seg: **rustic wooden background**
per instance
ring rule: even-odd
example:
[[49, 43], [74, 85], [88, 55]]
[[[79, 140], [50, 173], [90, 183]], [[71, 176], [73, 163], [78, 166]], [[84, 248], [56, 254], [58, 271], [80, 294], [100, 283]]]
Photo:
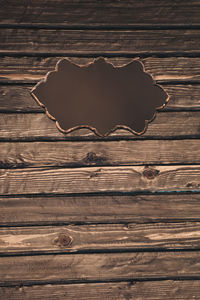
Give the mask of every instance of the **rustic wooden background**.
[[[0, 0], [0, 227], [0, 299], [6, 300], [45, 299], [122, 299], [126, 300], [157, 299], [200, 299], [200, 82], [200, 1], [176, 0], [111, 1], [27, 0]], [[169, 104], [157, 117], [143, 136], [137, 137], [123, 130], [116, 132], [104, 141], [86, 130], [81, 130], [65, 136], [57, 130], [54, 122], [48, 119], [44, 112], [34, 101], [30, 95], [30, 90], [48, 71], [53, 70], [59, 58], [66, 57], [77, 63], [87, 63], [99, 56], [107, 57], [116, 65], [121, 65], [135, 58], [140, 58], [146, 69], [165, 89], [171, 97]]]

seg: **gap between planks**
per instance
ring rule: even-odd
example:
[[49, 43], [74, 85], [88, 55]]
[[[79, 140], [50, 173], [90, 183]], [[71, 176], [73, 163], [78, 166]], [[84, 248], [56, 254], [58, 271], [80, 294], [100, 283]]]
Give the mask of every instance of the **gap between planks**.
[[119, 30], [117, 31], [124, 30], [177, 30], [198, 30], [200, 29], [200, 25], [198, 24], [171, 24], [165, 25], [161, 24], [151, 25], [153, 24], [146, 25], [142, 25], [138, 24], [132, 25], [129, 24], [125, 25], [95, 25], [87, 24], [89, 25], [80, 24], [76, 24], [72, 25], [68, 24], [58, 24], [42, 23], [35, 24], [31, 23], [20, 23], [22, 24], [17, 23], [13, 24], [5, 23], [0, 23], [0, 29], [31, 29], [35, 30], [42, 29], [69, 30], [97, 30], [95, 31], [101, 30], [99, 31], [106, 30], [106, 31], [113, 30]]

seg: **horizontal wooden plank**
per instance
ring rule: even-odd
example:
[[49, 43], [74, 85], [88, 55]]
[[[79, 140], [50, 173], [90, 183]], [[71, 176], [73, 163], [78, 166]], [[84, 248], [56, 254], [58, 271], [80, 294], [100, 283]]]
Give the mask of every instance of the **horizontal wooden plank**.
[[150, 54], [163, 53], [168, 53], [168, 54], [176, 52], [182, 53], [186, 52], [199, 53], [200, 41], [200, 30], [193, 30], [189, 29], [183, 30], [117, 30], [65, 30], [61, 29], [59, 30], [51, 29], [47, 30], [43, 29], [3, 29], [3, 34], [0, 35], [0, 54], [17, 54], [21, 53], [22, 55], [31, 54], [62, 54], [66, 55], [91, 54], [102, 55], [114, 53], [117, 54], [142, 54], [146, 53]]
[[199, 251], [190, 251], [184, 252], [179, 251], [175, 252], [157, 252], [123, 253], [90, 254], [48, 255], [0, 257], [0, 285], [10, 284], [33, 283], [40, 281], [44, 283], [53, 281], [76, 282], [92, 280], [94, 281], [117, 280], [144, 279], [149, 278], [153, 279], [157, 278], [161, 279], [168, 278], [186, 278], [191, 277], [200, 279], [200, 268], [199, 270], [200, 258]]
[[199, 97], [200, 91], [200, 85], [169, 85], [167, 86], [163, 86], [163, 87], [170, 97], [170, 100], [168, 104], [165, 109], [166, 111], [169, 110], [199, 110], [200, 108], [200, 101]]
[[0, 198], [0, 226], [14, 225], [14, 226], [27, 224], [32, 225], [72, 223], [132, 223], [130, 222], [139, 223], [162, 222], [200, 221], [200, 194], [178, 194], [172, 195], [168, 194], [140, 195], [119, 196], [115, 195], [111, 196], [106, 195], [74, 196], [70, 196], [66, 197], [62, 196], [46, 197], [20, 197]]
[[156, 168], [145, 168], [142, 166], [94, 167], [76, 168], [44, 168], [10, 169], [0, 169], [0, 195], [25, 194], [47, 194], [56, 193], [61, 194], [84, 193], [113, 192], [146, 192], [169, 191], [200, 191], [200, 165], [175, 166], [156, 166]]
[[0, 168], [44, 167], [42, 166], [60, 167], [100, 166], [135, 165], [168, 164], [200, 164], [200, 139], [186, 139], [184, 140], [158, 140], [112, 141], [107, 142], [103, 141], [89, 141], [85, 142], [81, 141], [55, 142], [34, 142], [30, 143], [24, 142], [0, 142]]
[[[33, 86], [21, 85], [0, 85], [0, 111], [7, 112], [44, 112], [44, 109], [39, 106], [33, 99], [30, 94], [30, 92]], [[200, 85], [172, 85], [162, 86], [165, 90], [170, 96], [170, 100], [167, 105], [162, 111], [171, 111], [196, 110], [200, 110], [200, 100], [199, 96], [200, 92]]]
[[114, 26], [155, 25], [168, 25], [177, 24], [192, 25], [190, 24], [200, 25], [200, 7], [199, 2], [193, 0], [189, 2], [185, 0], [180, 2], [177, 0], [168, 2], [164, 1], [146, 0], [141, 3], [135, 0], [133, 1], [128, 1], [118, 2], [110, 0], [110, 1], [89, 1], [83, 2], [79, 0], [73, 1], [74, 2], [61, 0], [54, 1], [52, 0], [48, 1], [48, 6], [45, 6], [43, 1], [32, 2], [27, 4], [25, 0], [19, 2], [15, 2], [8, 0], [5, 4], [1, 6], [0, 15], [0, 24], [40, 25], [71, 26], [91, 25], [102, 26]]
[[116, 300], [116, 299], [121, 300], [131, 299], [138, 300], [144, 299], [153, 300], [161, 300], [165, 299], [172, 300], [189, 300], [193, 299], [198, 300], [200, 297], [200, 281], [196, 280], [186, 280], [182, 281], [172, 280], [165, 280], [161, 281], [132, 282], [106, 283], [94, 283], [70, 284], [50, 285], [52, 284], [45, 285], [41, 285], [13, 287], [0, 287], [0, 296], [2, 299], [15, 300], [36, 300], [44, 298], [49, 300], [72, 299], [77, 299], [86, 300], [90, 299], [97, 300], [103, 299]]
[[68, 226], [40, 227], [29, 227], [1, 228], [0, 235], [0, 254], [21, 254], [38, 252], [43, 253], [69, 252], [86, 251], [106, 250], [151, 249], [200, 249], [200, 223], [190, 222], [185, 222], [183, 223], [168, 223], [146, 224], [134, 224], [122, 225], [118, 224], [96, 225], [86, 225], [76, 226], [72, 225]]
[[[66, 135], [65, 135], [57, 129], [55, 122], [51, 120], [44, 114], [12, 114], [4, 114], [0, 113], [0, 139], [6, 140], [25, 139], [40, 139], [45, 138], [48, 140], [68, 140], [76, 138], [83, 138], [100, 139], [94, 133], [87, 129], [76, 130]], [[139, 136], [134, 135], [126, 130], [118, 130], [113, 133], [106, 139], [108, 140], [116, 137], [121, 138], [135, 139], [156, 138], [174, 138], [181, 137], [186, 138], [195, 137], [199, 137], [200, 111], [193, 111], [191, 112], [159, 112], [153, 122], [148, 125], [148, 129], [143, 135]]]
[[[152, 56], [144, 58], [132, 55], [134, 57], [119, 57], [107, 58], [109, 62], [116, 66], [121, 66], [129, 63], [134, 59], [139, 59], [144, 65], [146, 71], [152, 75], [155, 80], [160, 81], [166, 81], [164, 82], [175, 81], [179, 82], [186, 81], [193, 81], [195, 82], [200, 80], [200, 76], [199, 72], [200, 66], [200, 57], [156, 57]], [[35, 83], [42, 79], [46, 74], [46, 73], [55, 69], [55, 66], [58, 60], [62, 58], [58, 56], [56, 57], [20, 57], [0, 56], [0, 67], [1, 71], [0, 76], [0, 81], [3, 82], [31, 83]], [[68, 57], [73, 63], [84, 65], [92, 62], [95, 58], [79, 57]]]

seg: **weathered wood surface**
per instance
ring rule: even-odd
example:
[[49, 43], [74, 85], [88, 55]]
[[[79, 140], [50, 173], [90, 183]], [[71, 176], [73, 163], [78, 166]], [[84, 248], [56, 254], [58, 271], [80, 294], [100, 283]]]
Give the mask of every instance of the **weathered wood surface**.
[[[79, 1], [49, 0], [47, 5], [42, 1], [8, 1], [1, 2], [0, 9], [0, 112], [0, 195], [0, 280], [0, 299], [90, 299], [199, 299], [200, 259], [200, 160], [200, 139], [200, 74], [200, 47], [200, 3], [196, 1], [134, 1]], [[117, 66], [128, 63], [133, 58], [140, 58], [147, 72], [151, 74], [157, 83], [162, 84], [172, 98], [164, 112], [159, 113], [143, 137], [136, 137], [125, 131], [118, 131], [106, 141], [100, 140], [87, 130], [78, 131], [66, 136], [59, 132], [54, 124], [34, 102], [29, 93], [34, 84], [43, 78], [47, 72], [53, 70], [57, 61], [62, 57], [71, 57], [72, 61], [82, 65], [101, 55], [106, 57]]]
[[162, 30], [89, 30], [80, 30], [32, 29], [19, 29], [13, 28], [11, 29], [1, 29], [0, 42], [1, 46], [0, 50], [0, 54], [20, 54], [25, 56], [27, 54], [51, 54], [78, 55], [83, 54], [87, 56], [92, 54], [101, 55], [110, 54], [114, 53], [120, 56], [120, 54], [148, 54], [149, 57], [152, 54], [165, 53], [170, 54], [177, 53], [199, 53], [200, 41], [200, 29]]
[[34, 142], [30, 143], [24, 142], [0, 142], [0, 168], [13, 168], [36, 167], [42, 167], [46, 166], [57, 167], [69, 167], [92, 166], [106, 166], [129, 165], [133, 165], [186, 164], [200, 164], [200, 139], [186, 139], [184, 140], [150, 140], [110, 141], [109, 143], [105, 141], [89, 141], [85, 142], [81, 141], [55, 142]]
[[58, 194], [87, 193], [110, 192], [146, 192], [169, 191], [200, 191], [200, 165], [176, 165], [174, 166], [157, 166], [154, 168], [146, 168], [143, 166], [129, 166], [107, 167], [95, 167], [73, 168], [38, 168], [16, 169], [0, 169], [0, 195], [25, 194]]
[[92, 254], [71, 254], [24, 256], [12, 256], [0, 258], [0, 285], [10, 284], [31, 283], [42, 282], [40, 283], [63, 282], [81, 282], [94, 281], [142, 279], [167, 279], [187, 279], [188, 277], [196, 279], [200, 279], [200, 271], [199, 267], [200, 261], [200, 255], [199, 251], [186, 251], [166, 252], [139, 252]]
[[178, 194], [170, 195], [166, 194], [117, 196], [117, 195], [110, 196], [106, 195], [96, 195], [67, 196], [69, 197], [62, 196], [18, 197], [0, 197], [0, 226], [34, 225], [55, 224], [98, 223], [133, 223], [170, 222], [190, 222], [188, 221], [200, 222], [200, 194], [192, 194]]
[[[76, 138], [83, 139], [85, 138], [100, 139], [87, 129], [83, 129], [77, 130], [65, 135], [58, 130], [54, 121], [50, 120], [45, 114], [34, 114], [18, 113], [4, 114], [0, 113], [0, 128], [1, 126], [0, 137], [1, 140], [8, 140], [27, 139], [38, 140], [44, 138], [48, 140], [68, 140]], [[184, 138], [199, 137], [200, 131], [200, 111], [191, 111], [187, 112], [159, 112], [153, 122], [149, 124], [146, 132], [141, 136], [134, 135], [126, 130], [117, 130], [108, 137], [107, 140], [117, 137], [132, 139], [145, 139], [146, 137], [151, 138]]]
[[88, 26], [92, 25], [99, 26], [129, 26], [142, 25], [140, 26], [164, 25], [171, 26], [172, 24], [177, 25], [200, 25], [200, 6], [199, 2], [194, 0], [189, 2], [185, 0], [181, 2], [177, 0], [168, 2], [164, 1], [146, 0], [141, 3], [138, 1], [102, 1], [100, 2], [96, 0], [83, 2], [78, 0], [74, 2], [61, 0], [54, 1], [52, 0], [48, 1], [48, 5], [45, 5], [43, 1], [32, 2], [28, 3], [24, 0], [19, 2], [8, 0], [2, 3], [0, 13], [0, 24], [25, 25], [32, 26], [36, 25], [40, 27], [44, 25], [49, 26], [64, 26], [68, 27], [79, 26]]
[[47, 227], [27, 227], [1, 228], [0, 235], [0, 254], [21, 254], [38, 252], [45, 253], [55, 253], [84, 251], [111, 250], [123, 251], [129, 249], [133, 250], [150, 249], [200, 249], [200, 223], [190, 222], [183, 222], [181, 223], [167, 223], [145, 224], [133, 224], [129, 223], [128, 226], [120, 224], [86, 225], [75, 225]]
[[116, 300], [126, 300], [130, 299], [139, 300], [143, 299], [154, 300], [161, 300], [165, 299], [172, 300], [199, 300], [200, 296], [200, 281], [198, 280], [193, 281], [189, 280], [180, 281], [174, 280], [165, 280], [161, 281], [132, 282], [106, 283], [99, 283], [75, 284], [77, 285], [70, 284], [50, 285], [52, 284], [44, 285], [23, 286], [9, 287], [0, 287], [0, 296], [2, 299], [13, 300], [36, 300], [40, 299], [57, 300], [63, 299], [68, 300], [78, 298], [82, 300], [86, 300], [90, 299], [97, 300], [103, 299]]
[[[108, 61], [118, 67], [128, 63], [134, 59], [139, 59], [144, 64], [145, 70], [153, 76], [154, 80], [165, 82], [174, 81], [178, 83], [185, 81], [195, 82], [200, 80], [200, 75], [199, 71], [200, 67], [200, 57], [157, 57], [151, 56], [144, 58], [132, 55], [132, 57], [109, 57]], [[0, 75], [0, 82], [7, 82], [11, 83], [15, 82], [20, 83], [36, 83], [45, 76], [47, 72], [55, 69], [55, 66], [58, 60], [64, 58], [60, 56], [52, 57], [36, 57], [32, 56], [28, 57], [27, 56], [23, 57], [1, 56], [0, 59], [0, 66], [1, 70]], [[94, 60], [94, 57], [86, 58], [88, 57], [68, 57], [74, 63], [84, 65]], [[64, 57], [67, 58], [66, 54]]]
[[[40, 107], [32, 97], [31, 98], [30, 92], [34, 85], [29, 86], [25, 85], [0, 85], [0, 111], [3, 112], [44, 112], [44, 109]], [[162, 87], [166, 90], [165, 91], [170, 95], [170, 100], [167, 105], [162, 111], [171, 111], [196, 110], [200, 110], [200, 96], [199, 98], [200, 90], [200, 85], [167, 85]]]

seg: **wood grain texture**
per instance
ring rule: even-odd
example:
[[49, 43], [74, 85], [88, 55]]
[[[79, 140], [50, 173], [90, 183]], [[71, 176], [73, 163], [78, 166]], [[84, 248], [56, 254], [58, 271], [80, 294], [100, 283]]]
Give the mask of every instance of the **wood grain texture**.
[[200, 291], [199, 287], [200, 283], [198, 280], [191, 281], [191, 280], [178, 281], [174, 280], [164, 280], [165, 281], [130, 282], [108, 283], [99, 283], [75, 284], [45, 285], [24, 286], [8, 287], [0, 287], [0, 296], [2, 299], [13, 300], [36, 300], [40, 299], [57, 300], [63, 299], [68, 300], [74, 299], [89, 300], [87, 299], [96, 300], [106, 299], [113, 300], [139, 300], [143, 299], [154, 300], [161, 300], [165, 299], [172, 300], [199, 300], [200, 296]]
[[[154, 80], [165, 82], [174, 81], [178, 82], [186, 81], [195, 82], [200, 80], [200, 76], [199, 72], [200, 66], [200, 57], [157, 57], [151, 56], [144, 58], [137, 56], [133, 56], [131, 57], [119, 57], [107, 58], [109, 62], [113, 64], [118, 67], [129, 63], [134, 59], [139, 59], [144, 64], [145, 70], [153, 76]], [[46, 74], [48, 72], [54, 70], [57, 61], [64, 57], [59, 56], [53, 57], [23, 57], [1, 56], [0, 59], [0, 82], [7, 82], [11, 83], [15, 82], [20, 83], [35, 83], [42, 79]], [[84, 65], [94, 61], [93, 57], [88, 58], [86, 57], [68, 57], [71, 61], [77, 64]]]
[[127, 250], [156, 249], [200, 249], [200, 223], [190, 222], [185, 222], [181, 223], [168, 223], [146, 224], [133, 224], [129, 223], [128, 226], [119, 224], [87, 225], [76, 226], [72, 225], [65, 226], [43, 227], [27, 227], [1, 228], [0, 235], [0, 254], [9, 254], [42, 253], [51, 253], [72, 252], [83, 251], [114, 250], [123, 251]]
[[0, 142], [0, 168], [13, 168], [36, 167], [42, 167], [46, 166], [53, 167], [69, 167], [92, 166], [106, 166], [129, 165], [136, 165], [183, 164], [200, 164], [200, 139], [186, 139], [184, 140], [152, 140], [118, 141], [109, 141], [109, 143], [104, 141], [89, 141], [85, 142], [81, 141], [66, 142], [33, 142], [29, 143], [25, 142]]
[[88, 223], [139, 223], [162, 222], [183, 222], [196, 221], [200, 222], [200, 194], [176, 194], [172, 195], [164, 194], [147, 195], [111, 196], [104, 195], [76, 196], [32, 197], [18, 197], [0, 198], [0, 226], [32, 225]]
[[[44, 109], [39, 106], [30, 95], [30, 92], [34, 85], [0, 85], [0, 111], [3, 112], [44, 112]], [[200, 110], [200, 100], [199, 96], [200, 92], [200, 85], [193, 85], [163, 85], [164, 90], [170, 95], [170, 100], [167, 105], [162, 111], [175, 111]]]
[[[0, 287], [0, 299], [110, 299], [150, 299], [200, 299], [200, 257], [200, 164], [199, 160], [200, 108], [199, 94], [200, 90], [200, 50], [200, 3], [196, 1], [135, 1], [82, 1], [78, 0], [20, 1], [7, 0], [0, 4], [0, 129], [0, 195]], [[159, 114], [144, 136], [136, 138], [127, 132], [118, 131], [106, 141], [94, 140], [94, 135], [86, 130], [79, 131], [67, 136], [62, 135], [30, 97], [29, 91], [34, 84], [43, 78], [47, 72], [53, 70], [58, 59], [70, 55], [73, 62], [84, 64], [99, 56], [113, 57], [110, 61], [118, 66], [127, 63], [133, 58], [140, 58], [146, 69], [159, 84], [163, 84], [172, 99], [165, 110]], [[127, 196], [122, 192], [134, 192]], [[141, 191], [140, 195], [133, 194]]]
[[[54, 121], [50, 120], [45, 114], [13, 114], [4, 114], [0, 113], [0, 139], [4, 140], [31, 139], [38, 139], [45, 138], [48, 140], [68, 140], [76, 138], [89, 138], [97, 140], [98, 138], [89, 129], [83, 129], [77, 130], [65, 135], [58, 130]], [[191, 112], [159, 112], [153, 122], [149, 124], [147, 131], [141, 136], [136, 136], [126, 130], [117, 130], [106, 139], [108, 140], [116, 137], [121, 138], [135, 139], [156, 138], [184, 138], [199, 137], [200, 131], [200, 111], [193, 111]]]
[[24, 283], [35, 283], [39, 281], [43, 283], [50, 282], [81, 282], [86, 282], [90, 280], [97, 281], [114, 280], [147, 279], [145, 278], [154, 279], [158, 278], [161, 279], [173, 279], [178, 278], [182, 279], [190, 277], [200, 279], [200, 269], [199, 271], [200, 258], [199, 251], [177, 251], [175, 252], [144, 252], [116, 253], [94, 254], [41, 255], [33, 256], [22, 256], [0, 257], [0, 285], [10, 284], [14, 285]]
[[30, 26], [31, 24], [40, 26], [45, 25], [49, 26], [53, 25], [58, 26], [73, 26], [82, 25], [110, 26], [159, 25], [167, 25], [178, 24], [191, 25], [191, 17], [192, 19], [192, 24], [200, 24], [200, 6], [198, 1], [194, 1], [187, 2], [186, 0], [179, 2], [178, 0], [165, 2], [167, 1], [146, 0], [141, 3], [135, 0], [133, 1], [102, 1], [100, 2], [96, 0], [83, 2], [79, 0], [73, 1], [74, 2], [61, 0], [54, 1], [52, 0], [48, 1], [48, 5], [47, 7], [43, 1], [32, 2], [28, 3], [24, 0], [19, 2], [9, 0], [1, 6], [0, 14], [1, 24], [10, 24], [17, 25], [21, 24]]
[[199, 53], [200, 41], [200, 30], [187, 29], [177, 30], [114, 30], [65, 30], [61, 29], [59, 30], [51, 29], [47, 30], [43, 29], [19, 29], [13, 28], [11, 29], [5, 29], [1, 30], [0, 41], [1, 46], [0, 50], [0, 54], [20, 54], [24, 55], [29, 54], [55, 54], [74, 55], [83, 54], [87, 55], [91, 54], [102, 55], [114, 53], [120, 56], [120, 54], [141, 54], [148, 53], [148, 55], [159, 53], [191, 53]]
[[156, 166], [156, 168], [146, 168], [143, 166], [94, 167], [76, 168], [45, 168], [9, 169], [0, 169], [0, 195], [25, 194], [62, 194], [110, 192], [147, 192], [170, 191], [200, 191], [200, 165], [194, 165], [178, 166]]

